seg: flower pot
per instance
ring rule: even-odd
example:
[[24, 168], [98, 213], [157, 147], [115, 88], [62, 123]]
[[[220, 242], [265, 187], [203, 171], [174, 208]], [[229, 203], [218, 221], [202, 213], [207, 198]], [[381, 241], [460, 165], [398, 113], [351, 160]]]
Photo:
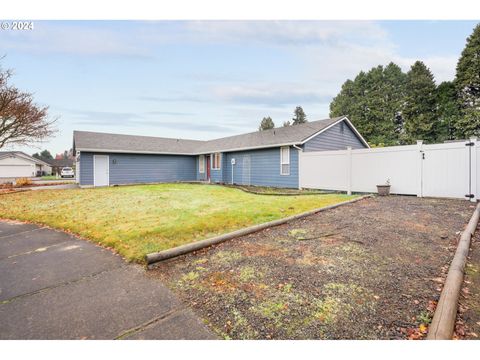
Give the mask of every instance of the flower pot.
[[377, 191], [379, 196], [388, 196], [390, 193], [390, 185], [377, 185]]

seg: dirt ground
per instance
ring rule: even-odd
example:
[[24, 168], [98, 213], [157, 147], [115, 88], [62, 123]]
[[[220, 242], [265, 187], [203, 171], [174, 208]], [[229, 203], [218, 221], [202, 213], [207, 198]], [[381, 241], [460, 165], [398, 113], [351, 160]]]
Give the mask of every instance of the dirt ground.
[[480, 340], [480, 226], [478, 226], [472, 241], [469, 259], [466, 266], [464, 284], [460, 297], [459, 312], [459, 317], [456, 326], [456, 334], [458, 338], [473, 339]]
[[391, 196], [371, 198], [330, 210], [296, 221], [226, 242], [161, 264], [151, 275], [160, 278], [200, 315], [214, 332], [227, 339], [420, 339], [425, 336], [442, 287], [443, 281], [459, 237], [474, 209], [470, 202], [459, 200], [421, 199], [414, 197]]

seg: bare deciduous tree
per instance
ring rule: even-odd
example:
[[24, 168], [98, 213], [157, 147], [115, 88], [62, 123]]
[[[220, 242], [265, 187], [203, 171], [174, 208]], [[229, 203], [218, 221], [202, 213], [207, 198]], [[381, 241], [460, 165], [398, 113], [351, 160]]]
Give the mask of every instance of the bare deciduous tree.
[[31, 93], [21, 91], [8, 83], [13, 73], [9, 70], [2, 70], [0, 67], [0, 149], [8, 144], [27, 145], [44, 140], [55, 133], [54, 124], [56, 119], [48, 119], [48, 107], [42, 107], [35, 104]]

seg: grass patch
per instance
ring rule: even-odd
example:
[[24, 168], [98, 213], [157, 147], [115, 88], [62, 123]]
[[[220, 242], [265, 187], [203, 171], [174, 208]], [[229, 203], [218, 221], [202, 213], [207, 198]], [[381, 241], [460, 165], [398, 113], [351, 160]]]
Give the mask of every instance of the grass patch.
[[42, 175], [41, 180], [56, 180], [61, 178], [59, 177], [58, 177], [55, 175], [45, 175], [47, 176], [43, 176]]
[[112, 248], [131, 261], [142, 261], [145, 254], [166, 249], [253, 225], [289, 216], [313, 209], [349, 200], [355, 197], [342, 194], [329, 194], [306, 196], [264, 196], [247, 193], [240, 190], [226, 187], [192, 184], [159, 184], [86, 189], [50, 190], [3, 195], [0, 202], [0, 218], [14, 219], [45, 224], [54, 228], [70, 231]]

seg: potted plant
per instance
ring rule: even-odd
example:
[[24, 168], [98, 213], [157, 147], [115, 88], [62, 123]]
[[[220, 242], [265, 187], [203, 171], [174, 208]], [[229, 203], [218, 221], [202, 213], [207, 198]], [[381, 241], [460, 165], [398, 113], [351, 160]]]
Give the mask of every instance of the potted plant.
[[386, 183], [382, 185], [377, 185], [377, 191], [379, 196], [388, 196], [390, 193], [390, 179], [387, 179]]

